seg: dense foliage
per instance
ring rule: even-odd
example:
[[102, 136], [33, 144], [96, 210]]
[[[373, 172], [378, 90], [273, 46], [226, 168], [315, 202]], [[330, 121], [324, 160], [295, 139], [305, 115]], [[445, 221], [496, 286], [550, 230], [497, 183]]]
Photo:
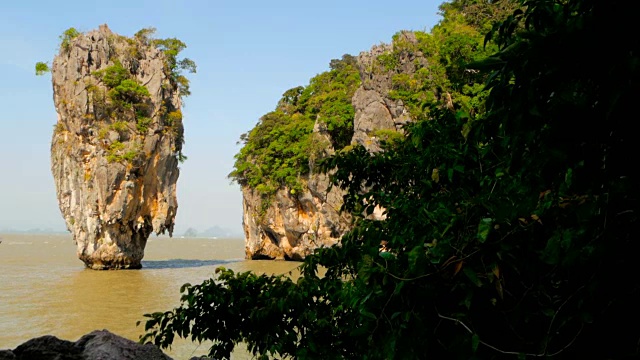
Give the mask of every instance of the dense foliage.
[[[323, 151], [328, 147], [341, 149], [350, 143], [352, 133], [354, 110], [351, 104], [351, 99], [360, 82], [354, 58], [345, 54], [341, 59], [332, 60], [330, 70], [315, 76], [306, 87], [299, 86], [288, 90], [284, 93], [275, 110], [263, 116], [255, 127], [249, 132], [241, 136], [243, 147], [237, 155], [234, 170], [229, 176], [240, 184], [249, 186], [265, 196], [272, 194], [277, 190], [286, 186], [295, 191], [302, 190], [301, 176], [307, 175], [310, 170], [310, 161], [322, 156]], [[330, 136], [331, 143], [318, 136], [314, 136], [313, 129], [316, 122], [322, 123]]]
[[[409, 359], [413, 358], [502, 359], [537, 357], [568, 358], [636, 358], [640, 356], [638, 322], [640, 318], [640, 281], [632, 244], [639, 238], [638, 218], [640, 187], [629, 156], [634, 153], [631, 114], [635, 114], [634, 101], [640, 96], [640, 45], [635, 38], [607, 48], [608, 39], [632, 32], [634, 11], [623, 1], [572, 0], [527, 0], [486, 36], [498, 46], [494, 54], [467, 66], [486, 78], [486, 106], [472, 116], [458, 100], [452, 110], [435, 102], [424, 105], [423, 118], [408, 128], [406, 140], [389, 143], [384, 151], [372, 155], [359, 146], [325, 161], [326, 169], [337, 169], [333, 180], [347, 191], [344, 208], [355, 215], [354, 227], [337, 247], [323, 248], [304, 260], [300, 279], [219, 270], [216, 278], [194, 286], [185, 284], [182, 307], [162, 313], [149, 314], [144, 338], [164, 347], [170, 345], [175, 334], [197, 340], [213, 340], [212, 356], [228, 358], [235, 344], [243, 340], [255, 354], [301, 358]], [[377, 205], [385, 208], [386, 219], [378, 222], [364, 217]], [[463, 4], [494, 4], [471, 0], [450, 2], [444, 9], [457, 9]], [[317, 276], [321, 266], [327, 273]]]

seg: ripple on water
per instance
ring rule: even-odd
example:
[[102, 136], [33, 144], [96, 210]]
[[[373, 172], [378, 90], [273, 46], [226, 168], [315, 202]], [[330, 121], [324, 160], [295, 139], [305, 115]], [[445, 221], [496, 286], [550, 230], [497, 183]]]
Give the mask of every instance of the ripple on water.
[[[184, 239], [152, 238], [147, 245], [142, 270], [116, 271], [95, 271], [86, 269], [76, 256], [75, 245], [70, 235], [43, 236], [39, 235], [2, 235], [0, 247], [0, 349], [13, 348], [30, 338], [48, 334], [75, 341], [84, 334], [97, 329], [106, 329], [135, 341], [143, 332], [143, 326], [136, 327], [136, 322], [144, 319], [142, 314], [168, 310], [178, 305], [180, 297], [179, 288], [184, 283], [197, 284], [212, 276], [217, 267], [222, 266], [238, 271], [285, 274], [297, 267], [297, 263], [278, 261], [244, 261], [244, 242], [240, 239]], [[167, 354], [179, 360], [206, 353], [209, 345], [205, 344], [199, 345], [179, 338]], [[250, 358], [244, 349], [234, 352], [235, 359]]]

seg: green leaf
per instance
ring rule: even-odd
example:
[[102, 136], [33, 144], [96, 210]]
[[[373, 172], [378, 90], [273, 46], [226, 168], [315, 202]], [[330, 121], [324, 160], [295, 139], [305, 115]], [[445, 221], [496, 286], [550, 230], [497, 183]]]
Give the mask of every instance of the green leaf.
[[373, 320], [375, 320], [377, 319], [375, 315], [368, 311], [362, 308], [361, 308], [359, 312], [359, 313], [365, 317], [369, 318]]
[[461, 133], [465, 140], [466, 140], [471, 130], [471, 126], [470, 122], [466, 122], [462, 127]]
[[474, 354], [477, 350], [480, 343], [480, 339], [478, 335], [474, 333], [471, 340], [472, 350]]
[[546, 309], [542, 309], [543, 314], [548, 317], [551, 318], [554, 316], [555, 316], [556, 312], [554, 310], [549, 308], [544, 308]]
[[184, 284], [180, 287], [180, 291], [181, 293], [185, 291], [187, 289], [191, 287], [191, 284], [190, 283], [186, 283]]
[[393, 294], [396, 295], [400, 294], [400, 293], [406, 282], [405, 281], [401, 281], [396, 284]]
[[492, 57], [488, 57], [482, 60], [472, 62], [467, 65], [467, 68], [481, 70], [493, 70], [498, 68], [506, 64], [506, 61], [498, 57]]
[[478, 277], [475, 271], [469, 267], [466, 266], [462, 268], [464, 273], [469, 279], [469, 280], [477, 286], [479, 287], [483, 286], [481, 281]]
[[493, 219], [491, 218], [483, 218], [478, 225], [477, 238], [480, 242], [480, 243], [484, 243], [486, 241], [493, 226]]
[[379, 256], [387, 260], [394, 260], [396, 259], [396, 255], [388, 251], [384, 251], [379, 253]]
[[456, 112], [455, 116], [457, 120], [466, 119], [468, 119], [470, 117], [468, 112], [460, 110]]
[[571, 187], [572, 182], [573, 170], [572, 168], [568, 168], [565, 177], [565, 182], [567, 187]]
[[418, 264], [423, 257], [424, 259], [425, 253], [424, 247], [421, 245], [415, 247], [410, 251], [408, 255], [409, 269], [413, 271], [417, 268]]

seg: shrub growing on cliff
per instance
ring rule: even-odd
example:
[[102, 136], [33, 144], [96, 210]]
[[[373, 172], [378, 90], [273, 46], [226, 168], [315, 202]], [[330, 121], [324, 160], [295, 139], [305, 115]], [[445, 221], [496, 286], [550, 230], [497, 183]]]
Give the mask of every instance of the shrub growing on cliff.
[[141, 116], [137, 118], [136, 129], [142, 134], [146, 134], [148, 130], [149, 126], [152, 122], [152, 119], [148, 117]]
[[93, 72], [93, 75], [101, 79], [104, 84], [109, 88], [114, 88], [119, 85], [125, 80], [130, 78], [130, 72], [128, 69], [124, 68], [121, 62], [115, 59], [114, 64], [101, 70]]
[[314, 77], [306, 87], [299, 86], [285, 91], [275, 111], [264, 115], [253, 129], [240, 137], [243, 147], [236, 156], [234, 171], [228, 176], [241, 185], [251, 187], [267, 197], [279, 189], [286, 187], [298, 191], [302, 189], [300, 178], [310, 172], [309, 163], [310, 157], [318, 153], [317, 149], [318, 141], [312, 134], [315, 121], [320, 121], [325, 123], [333, 141], [330, 145], [339, 150], [349, 143], [353, 127], [352, 122], [354, 114], [351, 98], [360, 83], [358, 72], [355, 66], [355, 59], [349, 55], [345, 55], [340, 59], [331, 60], [331, 69]]
[[37, 62], [35, 65], [35, 72], [37, 76], [43, 75], [46, 73], [50, 72], [50, 69], [48, 64], [44, 62]]
[[59, 37], [61, 41], [60, 45], [61, 46], [59, 47], [65, 51], [69, 51], [71, 43], [71, 41], [80, 35], [80, 32], [73, 27], [71, 27], [64, 31], [62, 35]]
[[181, 73], [184, 71], [191, 73], [196, 73], [197, 67], [195, 62], [189, 58], [185, 58], [178, 60], [178, 55], [186, 48], [186, 44], [178, 39], [174, 38], [159, 39], [151, 38], [155, 31], [153, 28], [147, 28], [136, 33], [136, 37], [150, 43], [162, 51], [166, 58], [166, 68], [172, 80], [178, 88], [180, 96], [190, 96], [190, 85], [189, 80]]
[[[235, 344], [243, 340], [254, 353], [278, 357], [391, 359], [638, 358], [638, 332], [624, 325], [640, 322], [640, 284], [633, 244], [640, 236], [638, 178], [627, 160], [635, 145], [632, 118], [640, 91], [640, 50], [637, 42], [625, 42], [605, 56], [592, 56], [594, 48], [604, 48], [611, 37], [632, 31], [634, 11], [619, 11], [629, 4], [616, 0], [605, 4], [588, 0], [561, 1], [529, 0], [525, 11], [516, 11], [491, 33], [499, 48], [494, 55], [472, 65], [488, 77], [487, 112], [473, 118], [433, 105], [428, 110], [429, 117], [409, 126], [407, 138], [374, 155], [358, 146], [327, 161], [327, 168], [337, 167], [335, 182], [347, 190], [344, 207], [356, 216], [354, 227], [342, 240], [341, 246], [320, 249], [304, 261], [299, 279], [217, 270], [217, 277], [196, 286], [184, 285], [181, 308], [147, 315], [147, 338], [162, 346], [170, 345], [175, 335], [213, 341], [212, 356], [228, 358]], [[376, 205], [386, 209], [386, 219], [378, 222], [366, 218]], [[327, 268], [324, 277], [317, 276], [319, 265]], [[382, 240], [387, 251], [379, 251]]]
[[125, 79], [119, 83], [119, 84], [109, 91], [109, 96], [114, 100], [118, 101], [122, 101], [132, 106], [136, 104], [140, 103], [150, 96], [148, 89], [144, 86], [131, 79]]

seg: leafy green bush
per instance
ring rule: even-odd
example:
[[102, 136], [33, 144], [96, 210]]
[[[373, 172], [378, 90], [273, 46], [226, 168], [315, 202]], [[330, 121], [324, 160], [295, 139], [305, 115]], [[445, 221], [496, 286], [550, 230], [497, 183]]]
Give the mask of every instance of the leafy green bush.
[[124, 68], [120, 62], [121, 61], [115, 60], [114, 64], [101, 70], [95, 71], [92, 75], [99, 77], [106, 86], [111, 89], [116, 87], [121, 84], [124, 80], [129, 79], [131, 75], [128, 69]]
[[120, 100], [133, 105], [142, 102], [150, 96], [148, 89], [144, 86], [131, 79], [124, 79], [119, 84], [109, 91], [109, 95], [112, 99], [116, 100]]
[[73, 27], [71, 27], [64, 31], [62, 35], [59, 37], [61, 41], [60, 48], [64, 50], [65, 51], [70, 51], [71, 41], [80, 35], [80, 32], [78, 31]]
[[149, 125], [152, 123], [152, 119], [148, 117], [138, 117], [136, 126], [139, 133], [144, 134], [148, 132]]
[[40, 76], [45, 74], [46, 73], [50, 72], [50, 69], [48, 64], [44, 62], [37, 62], [35, 65], [35, 71], [37, 76]]
[[[97, 77], [106, 85], [109, 90], [107, 93], [112, 105], [114, 109], [120, 112], [124, 110], [135, 110], [137, 117], [145, 117], [148, 113], [148, 108], [146, 101], [150, 95], [149, 91], [145, 86], [140, 84], [134, 79], [132, 79], [130, 71], [123, 66], [120, 61], [115, 60], [114, 64], [104, 69], [93, 72], [93, 75]], [[94, 85], [88, 85], [87, 90], [94, 93], [99, 92], [99, 88]], [[99, 96], [94, 96], [94, 98], [99, 98]]]
[[109, 145], [107, 152], [107, 160], [109, 163], [116, 162], [125, 162], [132, 163], [136, 158], [142, 154], [142, 145], [138, 143], [131, 143], [125, 144], [119, 141], [116, 141]]
[[139, 155], [139, 151], [136, 149], [131, 149], [123, 154], [122, 156], [122, 160], [129, 162], [133, 162], [134, 159]]
[[128, 131], [128, 122], [124, 121], [117, 121], [113, 123], [110, 126], [111, 129], [118, 132], [119, 133], [124, 133]]
[[149, 28], [144, 28], [140, 30], [134, 34], [134, 37], [144, 45], [148, 45], [153, 39], [153, 35], [154, 35], [157, 29], [153, 27], [147, 27]]
[[186, 48], [186, 44], [183, 42], [175, 38], [168, 38], [164, 39], [154, 39], [150, 42], [165, 53], [166, 60], [166, 67], [171, 78], [178, 88], [180, 96], [189, 96], [190, 94], [189, 80], [181, 73], [184, 71], [191, 73], [196, 73], [197, 68], [196, 64], [193, 60], [186, 58], [179, 60], [177, 59], [180, 52]]
[[181, 122], [182, 120], [182, 112], [179, 110], [174, 110], [176, 111], [169, 112], [166, 116], [165, 120], [165, 124], [168, 126], [173, 126]]
[[117, 162], [121, 161], [122, 157], [121, 156], [121, 152], [124, 150], [125, 146], [122, 142], [119, 141], [115, 141], [108, 146], [107, 151], [107, 160], [109, 163], [113, 162]]
[[102, 126], [99, 130], [97, 136], [99, 140], [103, 140], [106, 139], [109, 133], [109, 129], [110, 130], [108, 126]]

